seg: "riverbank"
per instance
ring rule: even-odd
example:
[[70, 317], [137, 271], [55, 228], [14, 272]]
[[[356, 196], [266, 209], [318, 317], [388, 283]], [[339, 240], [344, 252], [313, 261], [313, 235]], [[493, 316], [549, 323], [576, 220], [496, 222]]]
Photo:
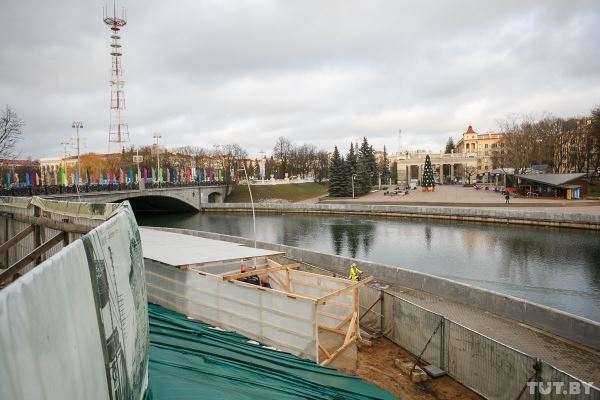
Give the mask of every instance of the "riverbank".
[[[541, 226], [595, 230], [600, 230], [600, 206], [572, 207], [546, 207], [532, 208], [520, 206], [502, 207], [467, 207], [424, 205], [368, 204], [353, 202], [351, 203], [319, 203], [315, 204], [301, 203], [259, 203], [254, 205], [256, 212], [276, 213], [332, 214], [376, 216], [390, 218], [423, 218], [447, 220]], [[202, 205], [202, 212], [248, 212], [252, 211], [252, 205], [248, 203], [211, 203]]]
[[[328, 193], [328, 184], [312, 183], [304, 183], [276, 184], [252, 185], [251, 187], [253, 199], [256, 202], [303, 202], [311, 199], [315, 199]], [[250, 202], [250, 197], [247, 186], [244, 183], [233, 187], [232, 191], [227, 197], [227, 203], [239, 203]]]

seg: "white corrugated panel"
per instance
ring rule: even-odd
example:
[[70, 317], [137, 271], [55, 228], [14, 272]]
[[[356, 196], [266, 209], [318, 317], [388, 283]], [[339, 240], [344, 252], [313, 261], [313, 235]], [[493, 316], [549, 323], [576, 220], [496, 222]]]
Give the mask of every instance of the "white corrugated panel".
[[237, 259], [260, 257], [282, 254], [281, 252], [253, 248], [230, 242], [208, 239], [200, 237], [145, 228], [139, 228], [141, 237], [144, 257], [169, 265], [175, 266], [179, 266], [199, 264]]

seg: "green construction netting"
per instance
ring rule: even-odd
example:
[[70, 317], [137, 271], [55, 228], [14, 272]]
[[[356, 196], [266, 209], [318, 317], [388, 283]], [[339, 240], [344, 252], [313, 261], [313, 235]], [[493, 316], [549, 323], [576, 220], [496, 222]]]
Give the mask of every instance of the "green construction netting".
[[343, 374], [332, 368], [320, 366], [309, 360], [302, 359], [287, 353], [283, 353], [251, 342], [245, 337], [233, 332], [223, 331], [151, 303], [148, 308], [150, 333], [149, 389], [147, 398], [155, 400], [170, 399], [271, 399], [275, 400], [298, 399], [351, 399], [396, 399], [391, 394], [357, 377]]

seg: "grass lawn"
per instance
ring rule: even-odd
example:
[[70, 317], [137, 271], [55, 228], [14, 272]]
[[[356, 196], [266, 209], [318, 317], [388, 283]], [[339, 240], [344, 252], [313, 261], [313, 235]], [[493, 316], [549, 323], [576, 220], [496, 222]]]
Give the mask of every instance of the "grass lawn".
[[[251, 185], [252, 194], [255, 202], [268, 199], [277, 199], [286, 200], [291, 202], [295, 202], [317, 197], [328, 193], [328, 184], [310, 183], [301, 183], [299, 184], [261, 185]], [[244, 202], [249, 202], [250, 199], [247, 185], [236, 185], [227, 199], [227, 203]]]

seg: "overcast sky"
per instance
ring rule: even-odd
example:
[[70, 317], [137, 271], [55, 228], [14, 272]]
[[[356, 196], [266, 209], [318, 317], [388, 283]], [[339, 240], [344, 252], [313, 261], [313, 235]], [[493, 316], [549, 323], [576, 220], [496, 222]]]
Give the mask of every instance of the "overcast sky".
[[[498, 129], [498, 121], [512, 114], [539, 114], [546, 112], [565, 117], [585, 114], [600, 102], [600, 1], [464, 1], [286, 0], [276, 1], [180, 0], [176, 1], [122, 0], [116, 2], [127, 9], [127, 24], [122, 32], [124, 78], [131, 143], [138, 145], [151, 144], [154, 131], [162, 134], [161, 143], [168, 146], [238, 143], [256, 157], [261, 149], [271, 153], [276, 138], [283, 135], [295, 143], [311, 143], [331, 151], [335, 143], [345, 151], [349, 143], [366, 136], [376, 148], [398, 149], [398, 129], [402, 129], [403, 148], [440, 150], [451, 135], [457, 140], [470, 123], [479, 133]], [[57, 156], [63, 151], [60, 143], [75, 136], [71, 121], [82, 120], [87, 146], [83, 151], [107, 152], [108, 145], [110, 57], [110, 31], [102, 21], [103, 1], [47, 0], [6, 0], [1, 12], [0, 104], [9, 104], [27, 124], [19, 146], [22, 158]]]

